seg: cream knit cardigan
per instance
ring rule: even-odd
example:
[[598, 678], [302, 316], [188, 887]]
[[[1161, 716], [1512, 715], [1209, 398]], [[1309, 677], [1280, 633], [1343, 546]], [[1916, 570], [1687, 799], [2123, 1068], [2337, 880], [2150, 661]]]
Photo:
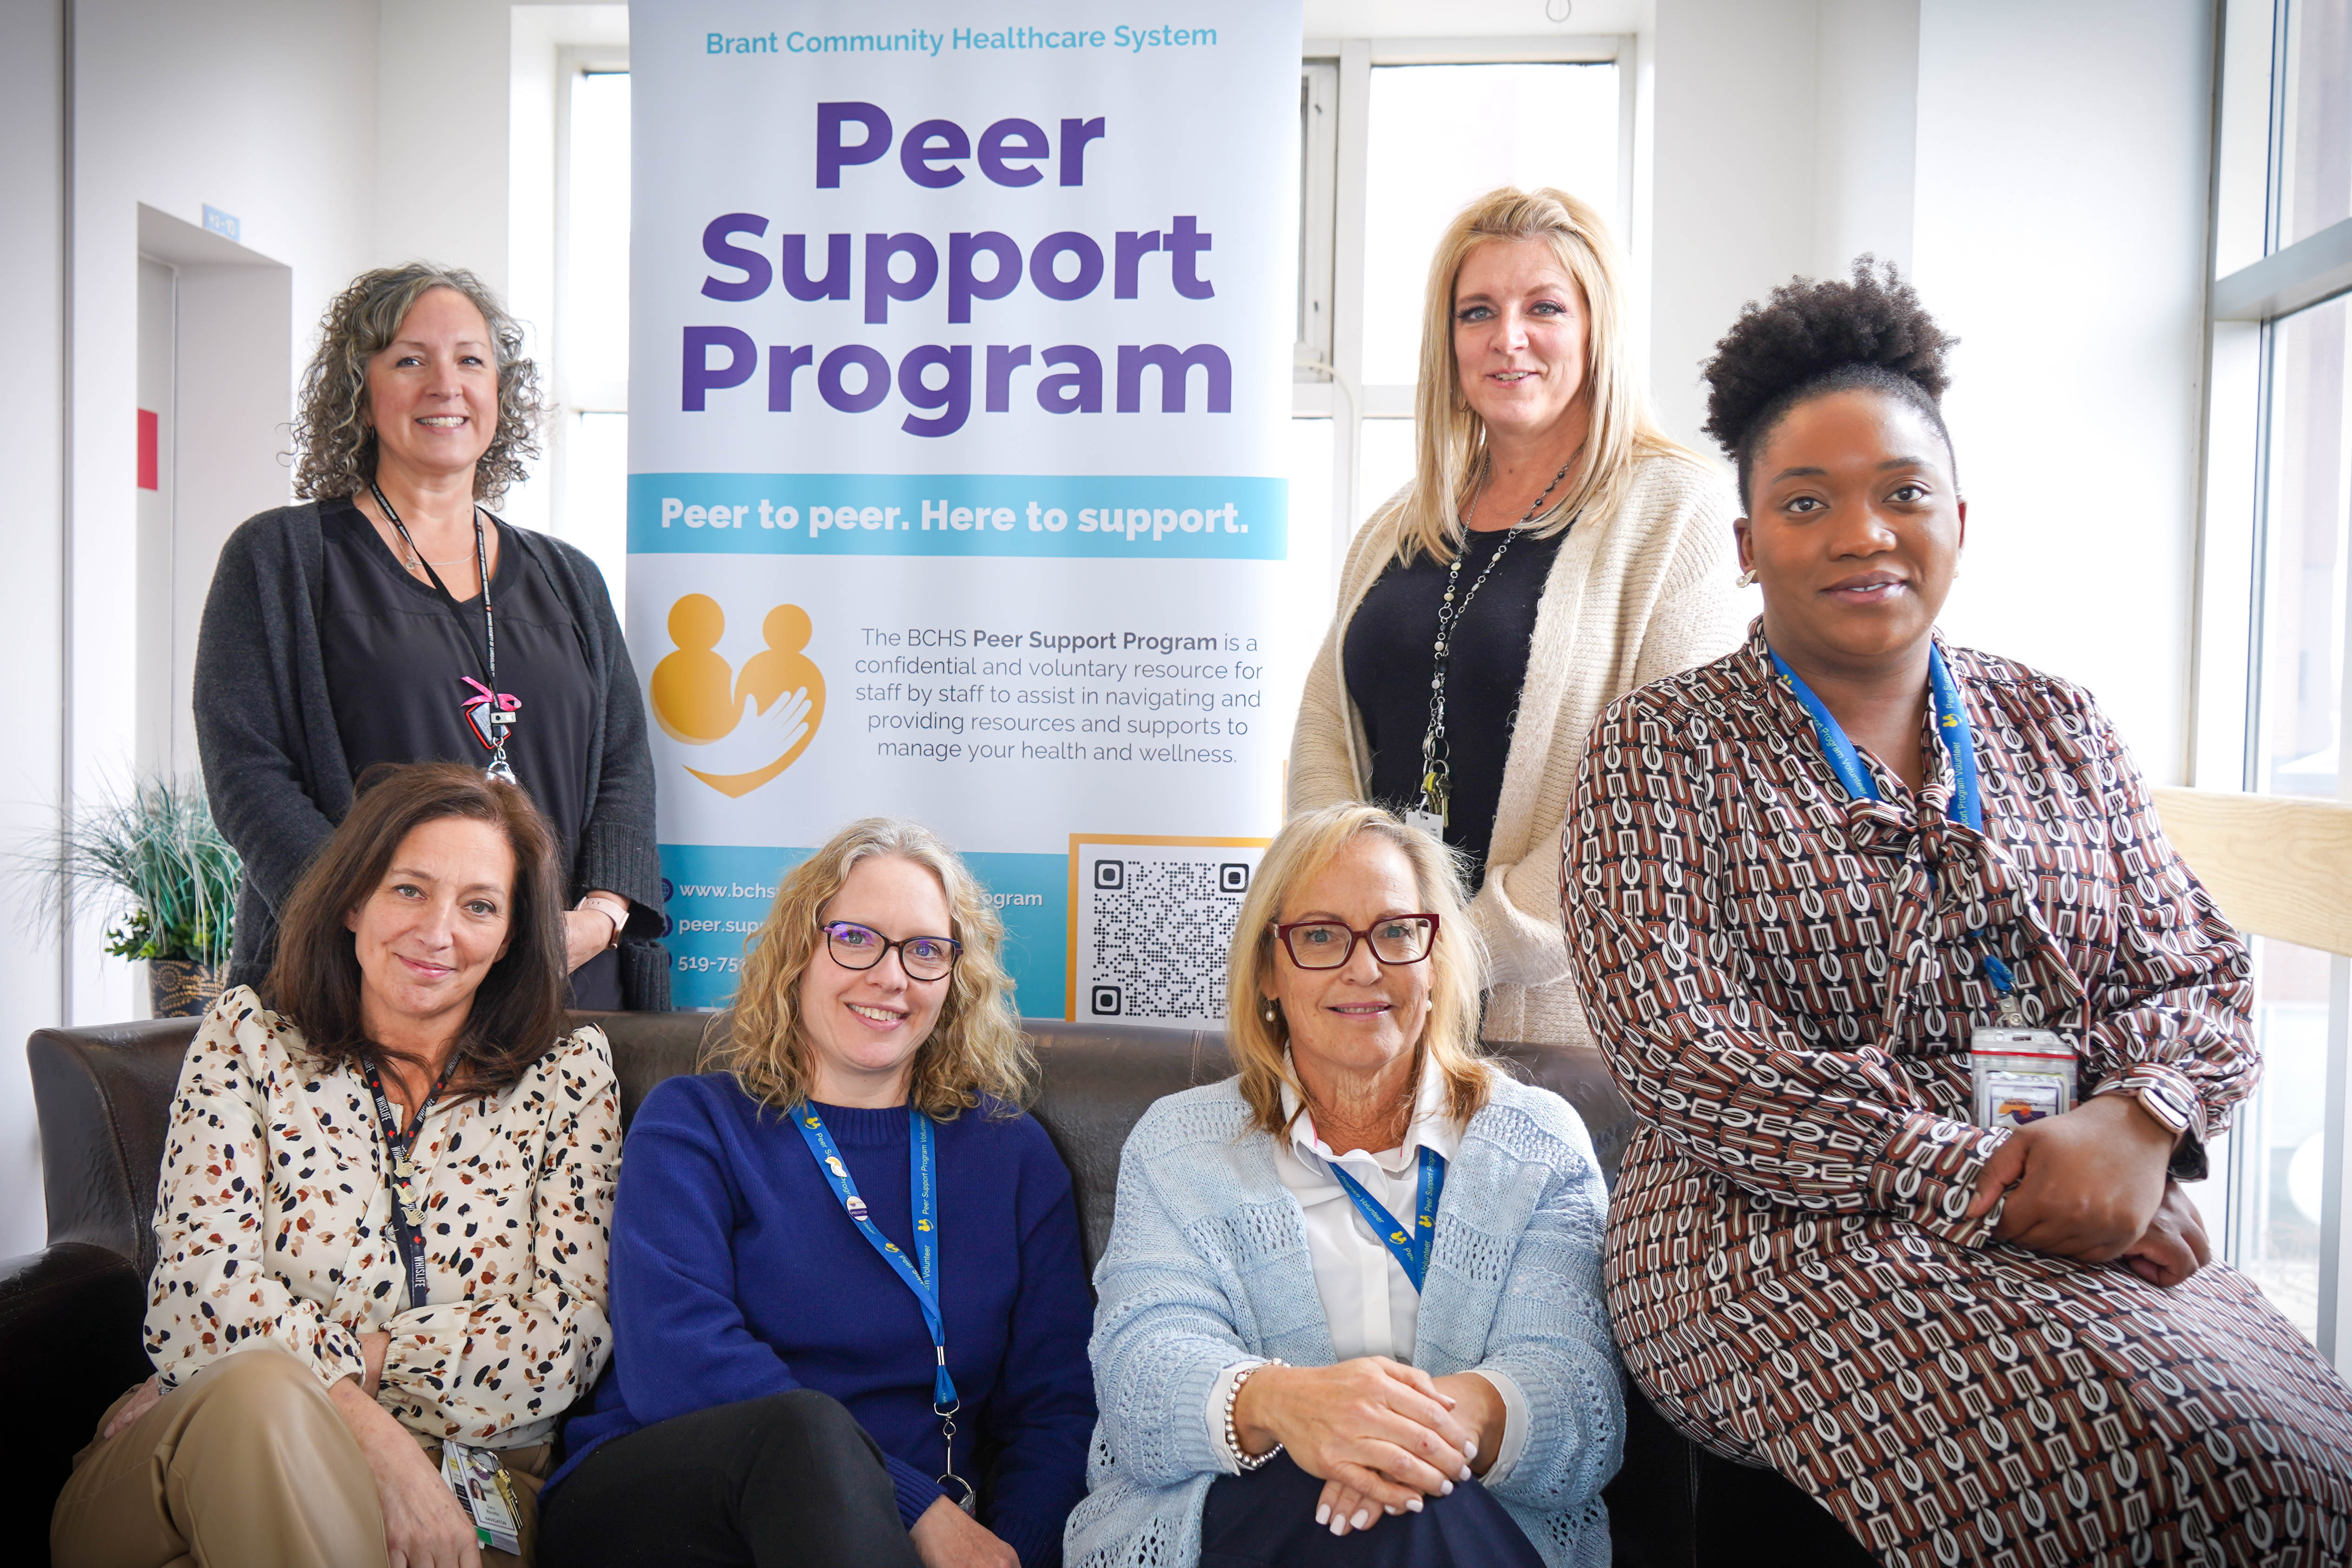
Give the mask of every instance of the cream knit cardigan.
[[[1484, 1034], [1488, 1040], [1590, 1045], [1563, 937], [1559, 888], [1562, 826], [1588, 735], [1606, 705], [1637, 687], [1721, 657], [1740, 644], [1743, 622], [1731, 522], [1737, 511], [1732, 487], [1719, 471], [1686, 458], [1658, 455], [1641, 460], [1622, 507], [1615, 515], [1579, 519], [1560, 546], [1541, 596], [1485, 873], [1470, 909], [1492, 960]], [[1286, 789], [1291, 813], [1367, 797], [1370, 757], [1340, 666], [1347, 628], [1361, 600], [1395, 557], [1407, 491], [1391, 497], [1360, 531], [1346, 561], [1337, 615], [1308, 673], [1294, 732]]]

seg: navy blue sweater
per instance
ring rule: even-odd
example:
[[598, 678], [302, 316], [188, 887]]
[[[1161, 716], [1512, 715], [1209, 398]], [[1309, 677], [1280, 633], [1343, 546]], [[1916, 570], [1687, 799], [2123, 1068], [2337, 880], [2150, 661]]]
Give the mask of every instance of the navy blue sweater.
[[[903, 1519], [909, 1524], [937, 1499], [944, 1443], [931, 1405], [936, 1354], [916, 1298], [845, 1214], [795, 1126], [746, 1095], [729, 1075], [669, 1078], [648, 1094], [626, 1134], [611, 1244], [614, 1361], [566, 1434], [568, 1458], [549, 1482], [550, 1503], [569, 1471], [597, 1444], [667, 1418], [802, 1386], [839, 1399], [884, 1451]], [[1086, 1346], [1092, 1318], [1069, 1175], [1041, 1127], [1025, 1115], [991, 1116], [986, 1108], [938, 1125], [940, 1291], [950, 1366], [961, 1405], [955, 1448], [957, 1474], [971, 1479], [975, 1447], [1000, 1445], [981, 1519], [1032, 1568], [1059, 1563], [1064, 1521], [1084, 1492], [1084, 1459], [1097, 1410]], [[908, 1112], [818, 1107], [883, 1235], [912, 1254]]]

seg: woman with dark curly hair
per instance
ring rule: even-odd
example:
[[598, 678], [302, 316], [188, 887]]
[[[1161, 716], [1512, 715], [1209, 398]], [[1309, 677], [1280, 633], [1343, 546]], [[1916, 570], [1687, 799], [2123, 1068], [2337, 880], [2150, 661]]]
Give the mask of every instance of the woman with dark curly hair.
[[487, 509], [523, 474], [543, 404], [520, 326], [470, 272], [414, 263], [362, 274], [328, 307], [298, 411], [295, 492], [303, 501], [251, 517], [224, 545], [201, 625], [194, 685], [195, 727], [211, 807], [245, 862], [228, 982], [253, 983], [268, 968], [281, 902], [352, 803], [352, 779], [373, 762], [468, 761], [524, 788], [558, 832], [565, 876], [564, 940], [574, 1007], [663, 1009], [668, 998], [652, 770], [641, 695], [602, 575], [584, 554], [563, 541], [504, 524]]
[[1666, 1416], [1711, 1450], [1795, 1479], [1881, 1562], [1907, 1564], [2346, 1561], [2352, 1523], [2352, 1392], [2246, 1279], [2217, 1262], [2180, 1182], [2205, 1176], [2205, 1146], [2257, 1080], [2246, 946], [2164, 839], [2141, 774], [2090, 695], [2060, 679], [1942, 641], [1934, 624], [1956, 574], [1968, 520], [1939, 406], [1950, 343], [1898, 277], [1862, 262], [1851, 280], [1794, 281], [1741, 315], [1710, 364], [1710, 430], [1738, 464], [1740, 559], [1765, 599], [1745, 648], [1613, 704], [1592, 736], [1571, 808], [1563, 882], [1570, 941], [1594, 1031], [1640, 1121], [1613, 1196], [1606, 1281], [1628, 1368]]

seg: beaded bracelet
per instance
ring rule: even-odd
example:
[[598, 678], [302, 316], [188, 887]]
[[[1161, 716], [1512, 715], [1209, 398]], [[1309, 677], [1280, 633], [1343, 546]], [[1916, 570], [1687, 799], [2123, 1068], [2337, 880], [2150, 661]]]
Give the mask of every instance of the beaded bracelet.
[[1242, 1385], [1257, 1372], [1268, 1366], [1281, 1366], [1288, 1364], [1278, 1359], [1270, 1359], [1244, 1368], [1236, 1374], [1227, 1391], [1223, 1409], [1223, 1434], [1227, 1447], [1242, 1472], [1257, 1470], [1284, 1450], [1279, 1441], [1266, 1452], [1252, 1457], [1244, 1452], [1235, 1424], [1235, 1410]]

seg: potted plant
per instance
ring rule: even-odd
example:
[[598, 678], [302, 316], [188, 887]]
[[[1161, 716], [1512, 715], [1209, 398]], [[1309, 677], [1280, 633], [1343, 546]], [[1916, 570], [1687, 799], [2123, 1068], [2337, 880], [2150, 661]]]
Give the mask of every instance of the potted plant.
[[241, 862], [212, 819], [201, 784], [156, 779], [137, 784], [128, 797], [110, 793], [67, 821], [51, 850], [31, 867], [42, 886], [41, 913], [52, 918], [64, 912], [98, 914], [110, 920], [105, 951], [147, 963], [153, 1014], [158, 1017], [199, 1015], [217, 997], [231, 947]]

